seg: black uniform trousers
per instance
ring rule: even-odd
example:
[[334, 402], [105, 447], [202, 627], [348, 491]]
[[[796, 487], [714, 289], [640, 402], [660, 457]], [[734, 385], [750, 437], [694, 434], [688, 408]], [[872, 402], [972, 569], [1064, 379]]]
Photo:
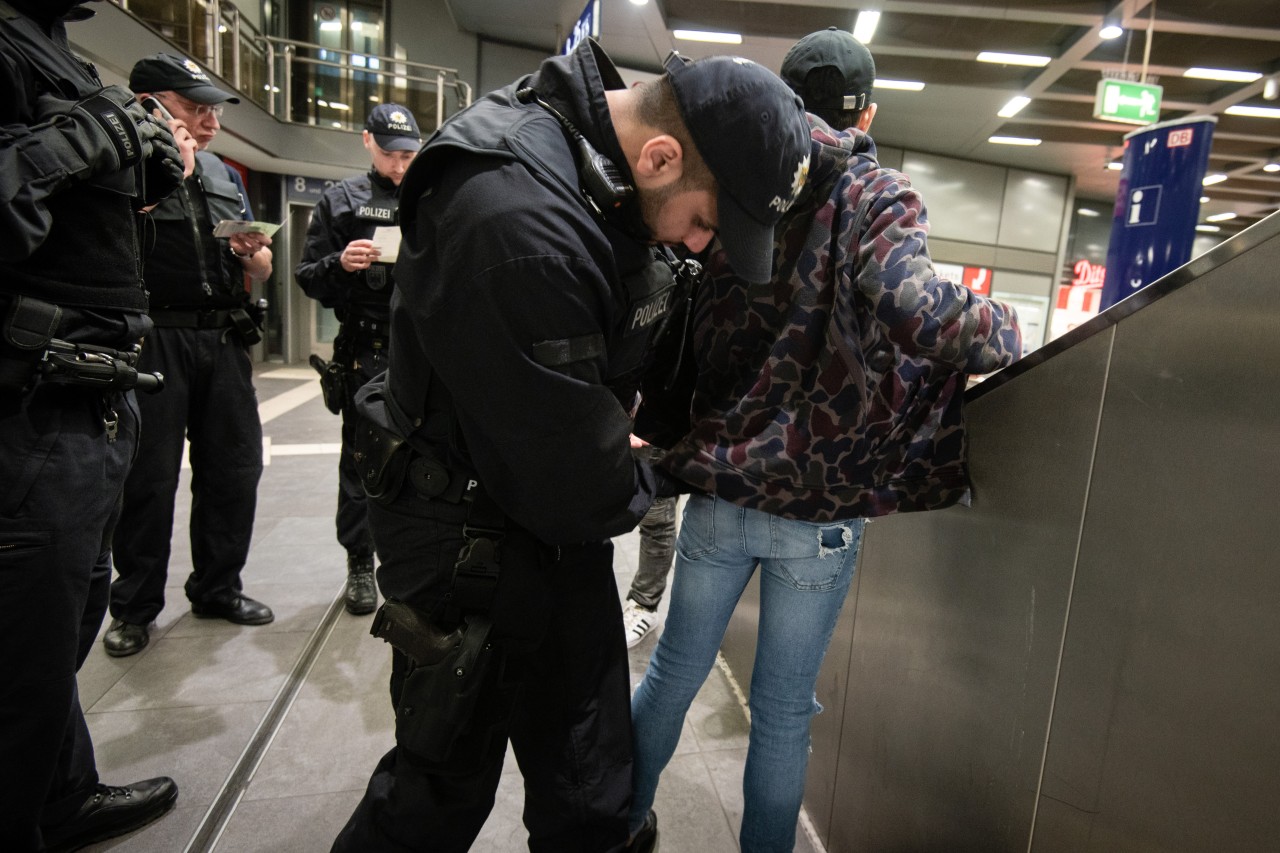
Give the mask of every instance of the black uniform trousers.
[[187, 599], [201, 604], [227, 600], [242, 590], [241, 574], [250, 546], [263, 453], [262, 433], [249, 355], [238, 336], [230, 329], [155, 328], [144, 343], [139, 370], [163, 372], [166, 386], [159, 394], [139, 396], [142, 422], [138, 459], [126, 481], [121, 518], [112, 553], [118, 577], [111, 583], [111, 616], [136, 624], [150, 624], [163, 608], [184, 437], [190, 440], [191, 487], [190, 540], [193, 570], [185, 585]]
[[[334, 852], [423, 851], [458, 853], [468, 850], [491, 811], [509, 738], [525, 782], [524, 820], [532, 853], [599, 853], [623, 850], [627, 839], [626, 817], [631, 795], [631, 738], [628, 661], [609, 541], [554, 548], [538, 543], [524, 531], [509, 529], [503, 541], [502, 571], [490, 638], [505, 666], [492, 668], [473, 712], [446, 761], [430, 761], [398, 745], [385, 755], [375, 769], [363, 798], [333, 845]], [[448, 587], [463, 539], [461, 530], [468, 506], [425, 500], [407, 485], [392, 504], [369, 501], [370, 518], [381, 564], [377, 577], [383, 593], [434, 613]], [[395, 651], [391, 687], [393, 706], [403, 690], [408, 659]], [[538, 639], [512, 640], [509, 627], [517, 622], [520, 634], [541, 633]], [[535, 574], [528, 574], [534, 551], [544, 555]], [[524, 567], [520, 576], [511, 570], [518, 563]]]
[[[105, 612], [109, 575], [108, 548], [122, 487], [137, 444], [137, 410], [134, 395], [42, 384], [29, 394], [0, 393], [0, 563], [0, 697], [0, 762], [10, 782], [0, 801], [0, 850], [26, 851], [40, 849], [38, 827], [65, 824], [92, 792], [98, 781], [93, 748], [79, 700], [75, 675], [92, 647]], [[116, 420], [114, 441], [104, 424]]]
[[[354, 443], [359, 417], [350, 398], [342, 409], [341, 445], [339, 463], [339, 489], [336, 518], [337, 539], [350, 556], [371, 557], [375, 551], [369, 526], [364, 487], [354, 459]], [[350, 384], [352, 398], [357, 389], [385, 370], [387, 365], [385, 347], [374, 348], [371, 343], [353, 339], [344, 346], [335, 343], [334, 360], [342, 364], [356, 380]]]

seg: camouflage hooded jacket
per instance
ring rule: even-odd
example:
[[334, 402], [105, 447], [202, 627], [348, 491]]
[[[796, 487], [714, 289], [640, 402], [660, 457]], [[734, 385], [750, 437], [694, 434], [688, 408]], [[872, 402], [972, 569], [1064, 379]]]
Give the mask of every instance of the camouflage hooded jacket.
[[967, 374], [986, 373], [1013, 362], [1021, 353], [1021, 336], [1013, 309], [936, 275], [926, 248], [927, 222], [923, 201], [903, 174], [879, 166], [872, 138], [856, 130], [837, 133], [812, 116], [812, 156], [807, 188], [777, 228], [775, 278], [767, 285], [750, 285], [733, 276], [720, 252], [712, 257], [694, 305], [692, 340], [698, 373], [691, 406], [691, 430], [675, 444], [662, 465], [681, 479], [724, 500], [784, 517], [820, 521], [940, 508], [969, 498], [962, 402]]

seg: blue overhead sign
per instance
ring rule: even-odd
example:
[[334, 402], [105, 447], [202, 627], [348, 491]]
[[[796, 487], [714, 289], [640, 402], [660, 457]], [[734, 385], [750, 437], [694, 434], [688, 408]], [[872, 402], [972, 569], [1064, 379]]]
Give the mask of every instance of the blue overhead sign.
[[579, 43], [589, 37], [598, 38], [600, 33], [600, 0], [589, 0], [564, 44], [562, 53], [569, 54], [576, 48]]
[[1215, 121], [1214, 117], [1193, 117], [1160, 123], [1126, 135], [1122, 173], [1115, 206], [1101, 302], [1103, 310], [1183, 264], [1190, 259]]

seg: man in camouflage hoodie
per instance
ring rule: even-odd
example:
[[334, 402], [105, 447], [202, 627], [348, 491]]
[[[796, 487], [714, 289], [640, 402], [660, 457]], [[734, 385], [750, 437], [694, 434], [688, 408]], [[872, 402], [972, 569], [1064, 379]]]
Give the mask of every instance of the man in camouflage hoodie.
[[632, 704], [635, 744], [633, 830], [649, 811], [661, 770], [675, 749], [685, 713], [709, 671], [739, 597], [758, 564], [762, 568], [760, 626], [750, 701], [752, 728], [744, 778], [744, 814], [740, 838], [743, 852], [792, 850], [805, 779], [816, 678], [854, 570], [864, 519], [896, 512], [936, 509], [969, 499], [962, 401], [967, 376], [1007, 366], [1021, 354], [1021, 335], [1012, 309], [937, 276], [927, 252], [925, 205], [903, 174], [880, 166], [868, 130], [877, 109], [869, 97], [875, 73], [871, 54], [848, 33], [833, 28], [806, 36], [786, 55], [781, 74], [810, 110], [812, 150], [807, 186], [777, 228], [773, 280], [753, 286], [734, 276], [720, 253], [714, 254], [693, 306], [691, 350], [696, 368], [688, 429], [674, 443], [662, 466], [694, 487], [680, 531], [668, 623]]

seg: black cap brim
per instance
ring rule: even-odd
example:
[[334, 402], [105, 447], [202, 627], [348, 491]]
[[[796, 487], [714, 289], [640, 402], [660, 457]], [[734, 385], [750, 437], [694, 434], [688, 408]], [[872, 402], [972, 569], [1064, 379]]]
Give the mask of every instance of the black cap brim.
[[738, 276], [751, 283], [767, 283], [772, 277], [774, 238], [773, 225], [757, 222], [722, 188], [718, 194], [718, 236], [728, 258], [729, 264]]
[[239, 98], [213, 86], [202, 84], [188, 87], [171, 89], [180, 95], [198, 104], [212, 105], [224, 103], [240, 104]]
[[385, 151], [418, 151], [421, 147], [422, 143], [421, 139], [397, 134], [383, 134], [371, 133], [379, 148]]

